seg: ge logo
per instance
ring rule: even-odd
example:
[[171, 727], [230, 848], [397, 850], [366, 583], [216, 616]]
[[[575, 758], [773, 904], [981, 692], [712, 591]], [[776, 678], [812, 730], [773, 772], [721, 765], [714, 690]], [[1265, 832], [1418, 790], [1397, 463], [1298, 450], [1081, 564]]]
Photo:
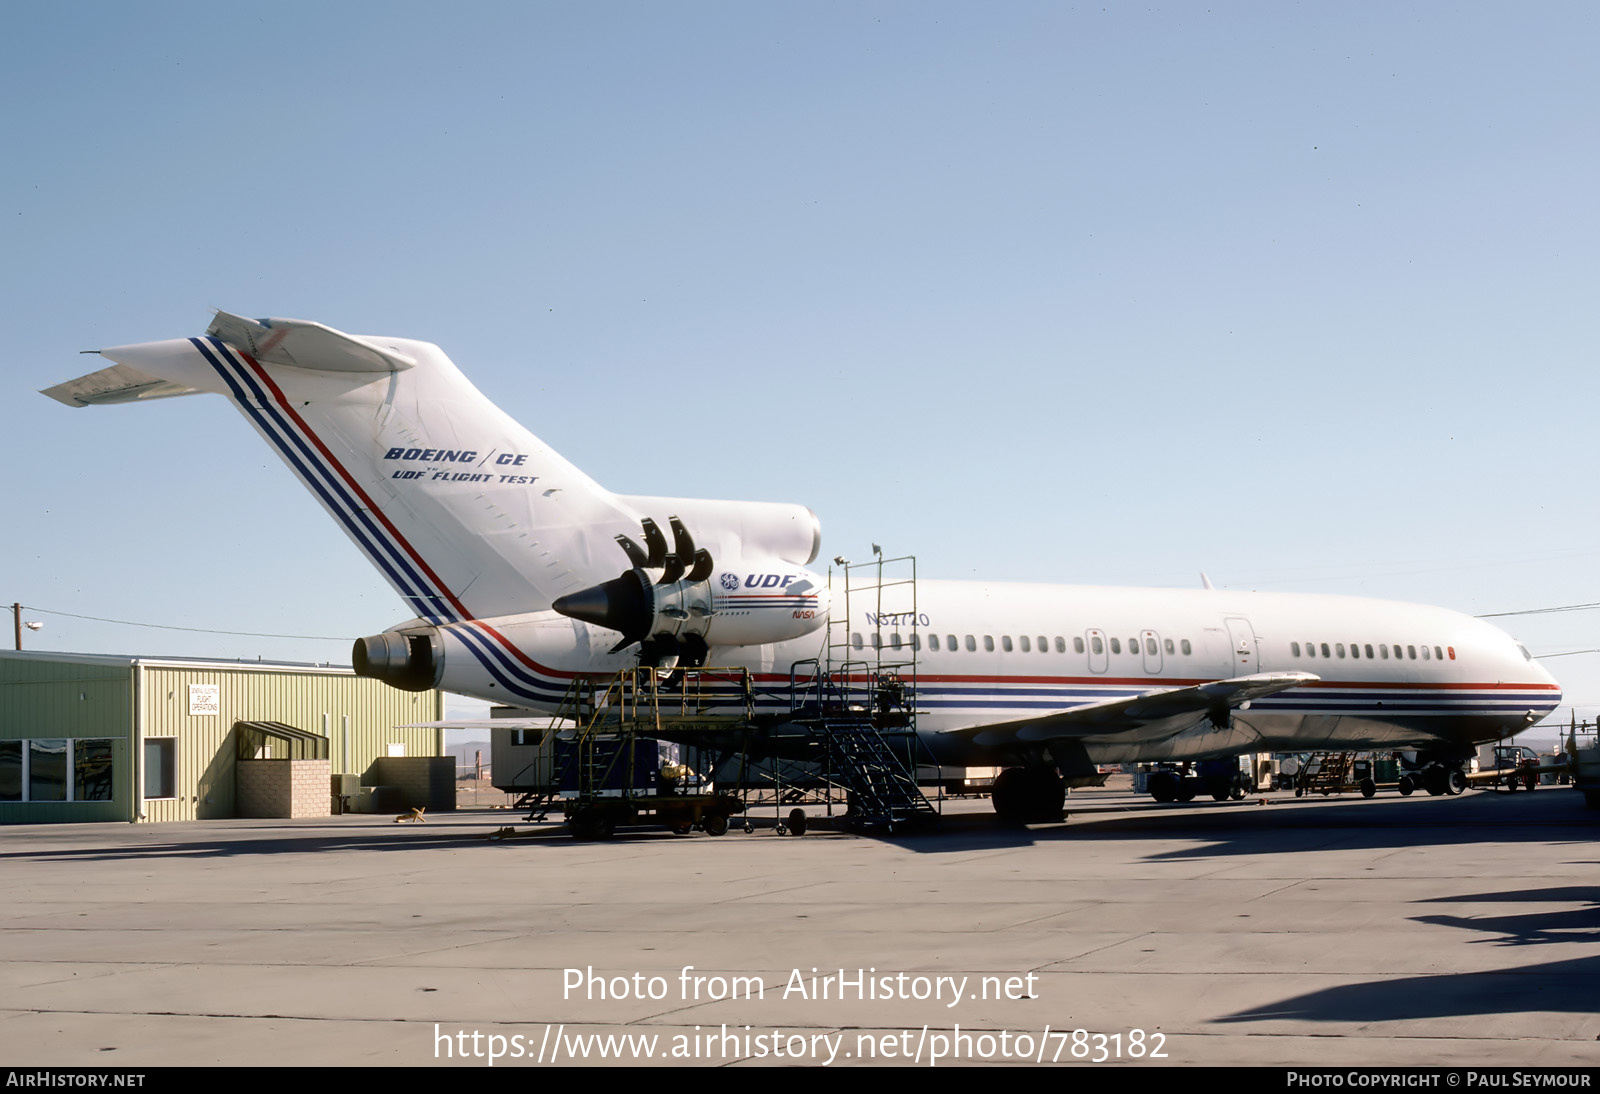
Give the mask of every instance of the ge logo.
[[720, 578], [720, 583], [725, 590], [733, 590], [737, 588], [739, 584], [737, 576], [731, 573], [724, 573]]

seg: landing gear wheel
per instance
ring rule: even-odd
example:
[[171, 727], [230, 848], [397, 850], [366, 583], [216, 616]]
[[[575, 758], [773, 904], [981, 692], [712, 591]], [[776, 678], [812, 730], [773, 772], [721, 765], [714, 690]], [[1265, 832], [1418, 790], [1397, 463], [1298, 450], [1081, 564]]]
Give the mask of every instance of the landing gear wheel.
[[1177, 794], [1177, 778], [1169, 772], [1158, 772], [1151, 775], [1147, 782], [1147, 789], [1155, 801], [1162, 803], [1168, 803], [1176, 800]]
[[1408, 774], [1400, 778], [1397, 784], [1397, 789], [1401, 796], [1409, 797], [1416, 790], [1416, 783]]
[[1453, 769], [1446, 775], [1446, 791], [1449, 795], [1453, 796], [1462, 794], [1468, 786], [1468, 782], [1464, 773], [1458, 769]]
[[1191, 802], [1196, 794], [1195, 781], [1191, 778], [1180, 778], [1177, 785], [1176, 800], [1183, 803]]
[[1363, 797], [1369, 799], [1374, 797], [1377, 791], [1375, 781], [1370, 778], [1365, 778], [1360, 781], [1359, 788]]
[[996, 813], [1007, 823], [1015, 825], [1061, 821], [1065, 795], [1064, 783], [1052, 772], [1044, 769], [1010, 768], [1001, 772], [991, 788], [991, 800]]
[[1441, 767], [1431, 767], [1424, 770], [1422, 774], [1423, 787], [1432, 796], [1440, 796], [1448, 793], [1447, 774]]
[[672, 831], [678, 835], [686, 835], [692, 832], [693, 825], [690, 823], [679, 823], [672, 826]]
[[1236, 781], [1229, 796], [1233, 801], [1242, 801], [1247, 795], [1249, 788], [1242, 779]]
[[789, 813], [787, 819], [787, 828], [795, 837], [804, 835], [807, 825], [807, 817], [803, 809], [796, 808]]
[[991, 789], [991, 803], [996, 814], [1009, 825], [1021, 825], [1026, 823], [1026, 771], [1021, 768], [1009, 768], [1001, 772], [995, 779]]
[[710, 813], [704, 816], [702, 820], [702, 828], [709, 836], [722, 836], [728, 831], [729, 825], [728, 817], [722, 814]]

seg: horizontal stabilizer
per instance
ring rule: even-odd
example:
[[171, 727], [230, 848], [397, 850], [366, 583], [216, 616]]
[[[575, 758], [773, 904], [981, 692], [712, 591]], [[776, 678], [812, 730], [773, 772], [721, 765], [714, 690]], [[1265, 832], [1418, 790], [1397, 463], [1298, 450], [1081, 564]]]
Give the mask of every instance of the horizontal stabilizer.
[[197, 389], [153, 376], [126, 365], [118, 364], [42, 390], [42, 393], [67, 405], [77, 407], [135, 402], [197, 393]]
[[256, 320], [218, 311], [207, 333], [247, 353], [260, 362], [328, 372], [384, 373], [412, 368], [417, 363], [414, 359], [391, 348], [308, 321], [276, 318]]
[[1190, 721], [1320, 679], [1308, 672], [1262, 673], [1179, 688], [1162, 690], [1080, 706], [1043, 716], [982, 727], [973, 739], [979, 744], [990, 745], [1016, 740], [1035, 742], [1118, 733], [1168, 723], [1173, 732], [1181, 731]]

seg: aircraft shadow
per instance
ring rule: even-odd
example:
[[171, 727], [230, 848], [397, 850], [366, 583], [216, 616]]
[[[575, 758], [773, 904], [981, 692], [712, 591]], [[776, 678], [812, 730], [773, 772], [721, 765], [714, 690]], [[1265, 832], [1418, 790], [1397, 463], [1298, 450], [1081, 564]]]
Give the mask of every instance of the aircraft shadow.
[[[1267, 1007], [1238, 1012], [1218, 1019], [1221, 1024], [1285, 1019], [1358, 1022], [1530, 1012], [1593, 1013], [1596, 1009], [1592, 983], [1600, 971], [1600, 953], [1562, 960], [1486, 971], [1382, 980], [1306, 993]], [[1600, 887], [1562, 886], [1432, 898], [1417, 903], [1587, 902], [1587, 907], [1495, 917], [1417, 916], [1412, 921], [1493, 935], [1472, 941], [1511, 946], [1600, 943]]]

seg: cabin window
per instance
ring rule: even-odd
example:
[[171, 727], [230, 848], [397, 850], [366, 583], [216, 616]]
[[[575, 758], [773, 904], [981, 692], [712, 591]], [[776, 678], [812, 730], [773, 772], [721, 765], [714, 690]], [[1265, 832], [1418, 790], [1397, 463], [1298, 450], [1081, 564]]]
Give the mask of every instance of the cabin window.
[[1321, 656], [1325, 658], [1330, 658], [1331, 654], [1329, 646], [1327, 643], [1321, 643], [1320, 646]]
[[1192, 650], [1190, 640], [1186, 639], [1182, 639], [1180, 644], [1181, 652], [1186, 656], [1190, 655]]
[[1112, 654], [1121, 654], [1121, 647], [1120, 640], [1116, 638], [1110, 638], [1110, 650]]
[[1175, 651], [1175, 645], [1173, 640], [1169, 638], [1164, 640], [1164, 648], [1167, 655], [1173, 655]]
[[890, 637], [890, 645], [893, 650], [900, 650], [902, 647], [902, 636], [897, 632], [893, 632]]
[[1299, 642], [1291, 642], [1291, 650], [1292, 656], [1297, 658], [1301, 656], [1301, 648]]
[[965, 638], [966, 649], [970, 652], [976, 651], [976, 644], [974, 636], [969, 634]]
[[1046, 636], [1040, 635], [1037, 639], [1037, 648], [1040, 653], [1048, 653], [1048, 645]]
[[1371, 659], [1374, 657], [1373, 648], [1371, 644], [1364, 644], [1364, 654], [1367, 659]]
[[1147, 655], [1155, 655], [1158, 651], [1157, 643], [1154, 638], [1145, 638], [1145, 651]]
[[[1085, 646], [1083, 638], [1075, 636], [1073, 640], [1074, 648], [1074, 652], [1080, 654], [1085, 653]], [[1058, 637], [1057, 641], [1059, 644], [1060, 640]]]
[[881, 634], [880, 632], [874, 632], [871, 636], [871, 644], [874, 649], [881, 649], [883, 645]]
[[1021, 652], [1031, 652], [1030, 639], [1026, 634], [1019, 637], [1020, 648]]
[[951, 652], [955, 652], [959, 649], [956, 635], [945, 635], [945, 649]]
[[1444, 655], [1442, 649], [1437, 644], [1434, 648], [1435, 659], [1444, 660]]
[[1013, 652], [1013, 642], [1011, 636], [1006, 635], [1001, 638], [1002, 651], [1007, 652]]
[[851, 636], [851, 645], [853, 649], [859, 650], [863, 649], [864, 644], [862, 635], [858, 632], [853, 632]]
[[1128, 639], [1128, 652], [1132, 655], [1138, 655], [1140, 648], [1140, 640], [1136, 637]]
[[1417, 659], [1417, 654], [1415, 646], [1407, 644], [1408, 658], [1413, 660]]
[[1389, 649], [1387, 644], [1380, 644], [1378, 648], [1381, 659], [1389, 659]]
[[[1058, 636], [1055, 639], [1055, 647], [1057, 653], [1065, 653], [1065, 645], [1062, 637]], [[1083, 653], [1083, 643], [1081, 638], [1074, 638], [1077, 653]]]
[[983, 640], [985, 652], [994, 652], [995, 648], [995, 644], [993, 636], [989, 635], [985, 635]]
[[1350, 646], [1350, 654], [1353, 659], [1359, 659], [1361, 655], [1360, 650], [1360, 646], [1353, 642]]
[[1447, 647], [1449, 659], [1454, 661], [1456, 658], [1456, 654], [1453, 646], [1449, 646], [1451, 647]]
[[928, 638], [928, 648], [932, 651], [937, 651], [939, 648], [939, 640], [937, 634], [930, 634]]
[[1424, 644], [1421, 648], [1422, 659], [1426, 661], [1431, 659], [1431, 655], [1429, 647]]
[[1094, 654], [1098, 655], [1104, 652], [1104, 648], [1102, 639], [1099, 635], [1091, 637], [1091, 647]]
[[1346, 656], [1346, 650], [1344, 644], [1340, 643], [1335, 643], [1336, 656], [1341, 659]]

